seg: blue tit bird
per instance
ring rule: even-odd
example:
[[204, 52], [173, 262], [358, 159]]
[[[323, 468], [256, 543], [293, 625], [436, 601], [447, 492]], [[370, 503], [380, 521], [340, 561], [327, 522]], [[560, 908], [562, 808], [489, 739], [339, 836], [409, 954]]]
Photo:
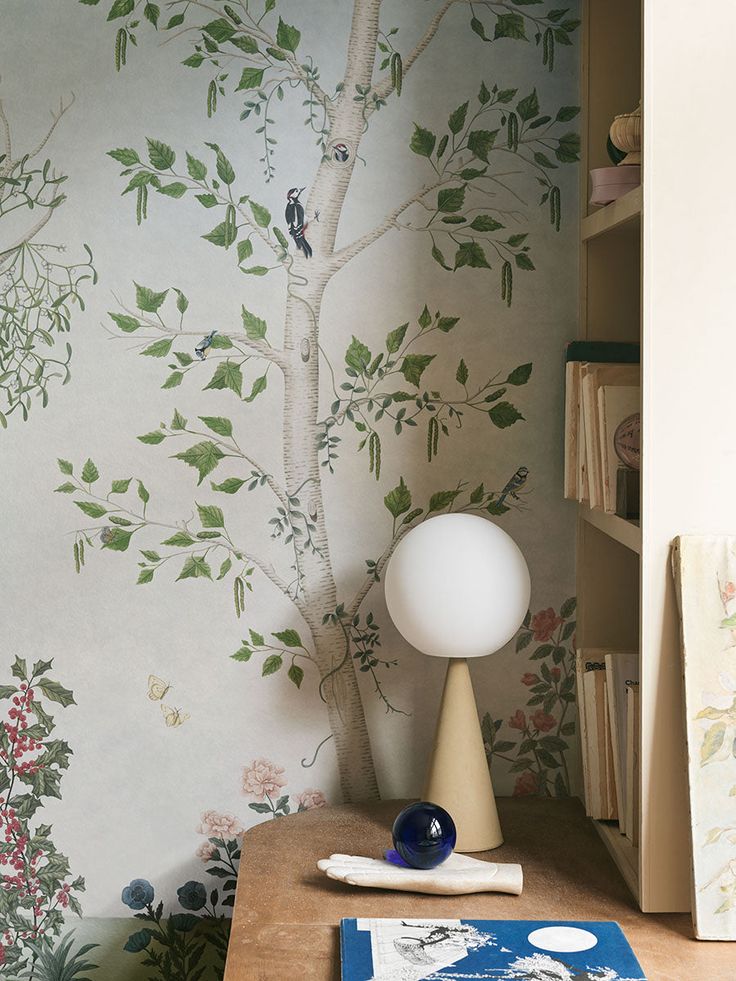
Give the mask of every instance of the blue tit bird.
[[194, 353], [199, 360], [205, 360], [207, 355], [207, 350], [211, 347], [213, 339], [218, 332], [214, 329], [195, 346]]
[[508, 496], [518, 501], [518, 493], [525, 484], [528, 478], [529, 472], [527, 467], [521, 465], [506, 484], [498, 498], [497, 504], [501, 505], [505, 504], [505, 500]]

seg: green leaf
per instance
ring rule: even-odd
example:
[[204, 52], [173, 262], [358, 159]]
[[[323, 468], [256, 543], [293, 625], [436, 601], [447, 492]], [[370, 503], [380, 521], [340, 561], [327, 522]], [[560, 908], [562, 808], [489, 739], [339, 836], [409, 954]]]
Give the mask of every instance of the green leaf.
[[580, 111], [580, 107], [576, 106], [563, 106], [558, 110], [555, 121], [562, 122], [570, 121], [578, 115]]
[[119, 551], [126, 551], [133, 533], [125, 531], [121, 528], [115, 527], [108, 530], [108, 534], [102, 547], [110, 550]]
[[211, 483], [212, 489], [216, 491], [231, 494], [236, 493], [248, 481], [238, 478], [232, 477], [219, 484]]
[[19, 678], [22, 681], [28, 681], [27, 667], [26, 660], [16, 655], [14, 662], [11, 668], [11, 674], [15, 677]]
[[216, 468], [225, 455], [216, 444], [209, 441], [201, 441], [173, 457], [181, 460], [197, 470], [199, 474], [198, 485], [202, 483], [203, 479]]
[[254, 267], [242, 268], [241, 266], [241, 270], [244, 274], [260, 276], [265, 276], [270, 271], [268, 267], [262, 266], [252, 266]]
[[177, 199], [181, 198], [187, 192], [187, 186], [180, 182], [172, 182], [172, 183], [158, 187], [157, 191], [162, 194]]
[[298, 689], [300, 688], [304, 677], [304, 671], [298, 664], [293, 663], [288, 670], [288, 678], [295, 684]]
[[282, 667], [283, 661], [283, 657], [277, 654], [272, 654], [265, 659], [262, 668], [262, 677], [265, 677], [275, 673]]
[[430, 313], [426, 304], [425, 305], [418, 319], [418, 323], [421, 329], [423, 330], [430, 326], [432, 321], [432, 317]]
[[130, 316], [109, 312], [110, 317], [123, 332], [130, 333], [134, 332], [142, 326], [136, 319]]
[[155, 445], [161, 443], [165, 438], [164, 434], [159, 431], [152, 431], [142, 436], [137, 437], [139, 441], [149, 445]]
[[243, 69], [240, 81], [236, 89], [238, 91], [256, 88], [260, 88], [264, 74], [264, 69], [248, 67]]
[[83, 512], [90, 517], [95, 518], [101, 517], [107, 513], [107, 509], [93, 502], [79, 501], [75, 501], [76, 506], [80, 508]]
[[514, 12], [504, 14], [497, 15], [497, 20], [494, 31], [494, 39], [505, 38], [521, 39], [527, 40], [525, 29], [524, 19], [521, 14]]
[[231, 39], [235, 33], [235, 29], [229, 21], [223, 18], [219, 18], [205, 25], [202, 29], [205, 32], [217, 42], [222, 43], [226, 42]]
[[488, 215], [477, 215], [473, 220], [469, 226], [474, 230], [484, 232], [492, 232], [504, 227], [503, 224]]
[[146, 287], [136, 284], [136, 304], [139, 309], [145, 312], [156, 312], [164, 302], [167, 296], [168, 290], [158, 293]]
[[229, 389], [235, 392], [238, 396], [242, 396], [242, 373], [240, 367], [236, 364], [228, 360], [220, 363], [217, 367], [210, 382], [206, 385], [204, 390], [213, 389], [217, 390], [224, 389]]
[[576, 597], [571, 597], [562, 603], [560, 610], [560, 615], [563, 619], [567, 619], [572, 616], [576, 609], [577, 603]]
[[238, 262], [241, 263], [250, 257], [253, 253], [253, 246], [250, 239], [244, 239], [238, 243], [237, 248]]
[[476, 242], [464, 242], [460, 244], [455, 256], [455, 269], [465, 266], [477, 268], [491, 268], [486, 258], [485, 253], [481, 245]]
[[195, 197], [204, 207], [208, 208], [212, 208], [218, 205], [217, 199], [212, 193], [196, 194]]
[[438, 263], [445, 269], [449, 271], [451, 270], [451, 267], [447, 264], [443, 255], [439, 248], [433, 244], [431, 251], [432, 258]]
[[182, 383], [184, 376], [181, 371], [175, 371], [170, 374], [161, 387], [164, 389], [171, 389], [178, 386]]
[[286, 23], [279, 17], [276, 39], [279, 47], [290, 52], [294, 53], [299, 45], [301, 34], [298, 29]]
[[216, 226], [208, 233], [201, 236], [204, 239], [219, 247], [227, 248], [234, 243], [237, 237], [237, 230], [231, 223], [223, 222]]
[[171, 349], [173, 343], [172, 339], [165, 338], [154, 342], [140, 352], [142, 355], [159, 358], [167, 356]]
[[437, 322], [437, 327], [441, 332], [448, 333], [452, 330], [459, 321], [460, 318], [456, 317], [440, 317]]
[[137, 584], [145, 584], [150, 583], [153, 579], [155, 570], [152, 568], [143, 568], [139, 573], [136, 585]]
[[107, 20], [110, 21], [127, 15], [133, 11], [135, 4], [135, 0], [115, 0], [108, 15]]
[[9, 685], [11, 686], [0, 686], [0, 699], [6, 699], [10, 697], [20, 690], [15, 686]]
[[237, 651], [231, 655], [231, 658], [239, 662], [245, 662], [249, 661], [252, 656], [252, 652], [247, 646], [243, 646]]
[[280, 245], [285, 252], [288, 251], [289, 244], [284, 234], [278, 226], [274, 226], [272, 230], [274, 234]]
[[512, 425], [518, 421], [524, 419], [523, 415], [510, 403], [506, 401], [502, 401], [493, 406], [489, 411], [489, 416], [493, 424], [498, 428], [506, 428]]
[[164, 545], [183, 548], [194, 544], [195, 540], [187, 533], [182, 531], [176, 533], [162, 543]]
[[195, 180], [201, 181], [205, 179], [207, 175], [207, 166], [188, 152], [186, 154], [187, 166], [188, 172], [190, 177]]
[[60, 471], [65, 475], [69, 476], [73, 474], [73, 465], [68, 461], [59, 458], [57, 461]]
[[200, 420], [211, 430], [221, 436], [232, 437], [232, 424], [229, 419], [222, 417], [199, 416]]
[[249, 203], [254, 218], [259, 227], [266, 228], [271, 224], [271, 214], [267, 208], [251, 200]]
[[353, 335], [351, 342], [345, 354], [345, 363], [359, 374], [365, 371], [371, 361], [371, 353], [368, 347]]
[[415, 130], [410, 142], [410, 149], [419, 155], [430, 157], [434, 149], [436, 141], [436, 136], [430, 131], [415, 124]]
[[228, 557], [222, 562], [221, 566], [220, 571], [217, 577], [218, 580], [222, 580], [227, 574], [230, 570], [232, 566], [232, 560]]
[[195, 556], [189, 556], [186, 560], [178, 577], [177, 581], [189, 578], [203, 578], [212, 579], [211, 569], [209, 565], [203, 557]]
[[396, 518], [410, 510], [412, 501], [411, 494], [404, 481], [401, 476], [399, 484], [388, 493], [384, 498], [384, 502], [385, 506], [393, 517]]
[[717, 722], [706, 731], [701, 748], [701, 765], [710, 761], [715, 754], [720, 750], [723, 744], [727, 726], [725, 722]]
[[535, 267], [532, 261], [527, 254], [522, 252], [515, 255], [515, 261], [518, 268], [528, 271], [533, 271]]
[[184, 430], [187, 424], [187, 420], [181, 415], [177, 409], [175, 409], [174, 414], [171, 425], [171, 428], [175, 430]]
[[459, 211], [463, 207], [465, 196], [465, 186], [460, 187], [446, 188], [439, 191], [437, 203], [437, 210], [446, 213], [453, 213]]
[[108, 151], [108, 155], [120, 163], [125, 167], [131, 167], [141, 163], [138, 153], [133, 148], [120, 148]]
[[147, 138], [149, 160], [152, 166], [160, 171], [168, 170], [173, 167], [176, 157], [175, 153], [172, 148], [160, 141], [149, 138]]
[[463, 105], [459, 106], [449, 117], [448, 125], [452, 134], [457, 134], [464, 128], [469, 103], [466, 101]]
[[243, 324], [247, 337], [251, 340], [259, 340], [265, 337], [267, 330], [267, 322], [249, 311], [243, 306], [241, 311]]
[[486, 130], [476, 130], [470, 132], [468, 136], [468, 149], [478, 158], [487, 163], [489, 153], [494, 146], [497, 130], [490, 131]]
[[519, 116], [524, 122], [532, 119], [539, 114], [539, 103], [536, 88], [528, 96], [520, 100], [517, 105], [517, 111]]
[[303, 646], [299, 633], [295, 630], [291, 628], [287, 628], [286, 630], [273, 633], [272, 636], [285, 646], [291, 648], [299, 648]]
[[197, 505], [200, 521], [204, 528], [224, 528], [224, 518], [222, 510], [218, 507], [214, 505]]
[[205, 56], [200, 53], [194, 53], [182, 61], [182, 65], [193, 68], [199, 68], [205, 60]]
[[533, 366], [532, 363], [525, 363], [515, 368], [508, 376], [506, 380], [506, 383], [516, 386], [525, 385], [531, 376]]
[[456, 376], [456, 381], [464, 386], [467, 382], [469, 374], [466, 364], [463, 359], [461, 359], [457, 369]]
[[515, 234], [509, 237], [508, 244], [515, 247], [523, 243], [528, 236], [528, 233], [524, 233], [520, 234]]
[[490, 101], [491, 95], [484, 81], [481, 85], [478, 96], [478, 100], [481, 105], [485, 105]]
[[78, 488], [74, 484], [69, 482], [66, 482], [56, 488], [54, 492], [66, 493], [67, 494], [74, 493]]
[[575, 162], [579, 159], [580, 145], [580, 138], [578, 133], [569, 133], [562, 136], [559, 140], [557, 149], [555, 151], [555, 156], [559, 161], [564, 163]]
[[538, 166], [548, 169], [557, 169], [557, 165], [552, 162], [543, 152], [536, 152], [532, 155], [534, 160]]
[[225, 184], [229, 185], [233, 183], [235, 179], [235, 172], [230, 162], [219, 147], [215, 144], [207, 144], [216, 151], [216, 169], [219, 177]]
[[417, 386], [419, 385], [421, 377], [424, 371], [436, 355], [427, 355], [411, 354], [404, 357], [400, 370], [407, 381]]
[[248, 35], [237, 35], [230, 38], [230, 42], [236, 46], [241, 50], [248, 54], [253, 54], [258, 53], [258, 45], [254, 38]]
[[406, 323], [393, 330], [387, 335], [386, 342], [386, 347], [389, 354], [397, 353], [402, 345], [408, 327], [408, 323]]
[[503, 104], [507, 104], [511, 102], [519, 89], [513, 88], [511, 89], [499, 90], [496, 96], [496, 101]]
[[450, 506], [461, 492], [457, 490], [438, 491], [430, 497], [428, 512], [430, 514], [437, 511], [442, 510]]
[[89, 484], [93, 483], [99, 479], [99, 471], [92, 460], [88, 459], [84, 465], [81, 476], [82, 481]]
[[253, 381], [250, 394], [244, 398], [244, 401], [251, 402], [259, 395], [266, 390], [267, 384], [267, 375], [265, 374], [258, 377]]
[[144, 504], [144, 505], [148, 503], [150, 499], [150, 495], [148, 491], [142, 481], [138, 480], [137, 482], [138, 488], [138, 494], [139, 498]]

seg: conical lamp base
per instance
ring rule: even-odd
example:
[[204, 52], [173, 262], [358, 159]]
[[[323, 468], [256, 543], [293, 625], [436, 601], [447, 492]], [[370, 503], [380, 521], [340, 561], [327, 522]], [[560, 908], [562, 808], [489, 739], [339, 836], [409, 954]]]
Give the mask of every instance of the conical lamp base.
[[424, 799], [440, 805], [452, 815], [457, 829], [456, 852], [476, 852], [495, 848], [501, 845], [503, 841], [467, 660], [458, 658], [449, 660], [431, 760], [425, 788]]

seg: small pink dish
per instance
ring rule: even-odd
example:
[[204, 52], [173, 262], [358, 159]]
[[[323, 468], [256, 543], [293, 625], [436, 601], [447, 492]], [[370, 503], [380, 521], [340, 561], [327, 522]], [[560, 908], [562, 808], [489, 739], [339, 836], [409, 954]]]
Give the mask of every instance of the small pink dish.
[[591, 192], [590, 203], [594, 205], [607, 205], [641, 184], [641, 167], [637, 165], [620, 165], [611, 167], [597, 168], [590, 171], [591, 183]]

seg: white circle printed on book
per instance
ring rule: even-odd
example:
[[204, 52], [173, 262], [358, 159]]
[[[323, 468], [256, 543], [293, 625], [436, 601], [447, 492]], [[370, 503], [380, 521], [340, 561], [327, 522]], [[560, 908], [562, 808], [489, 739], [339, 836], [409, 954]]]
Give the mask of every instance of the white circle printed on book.
[[552, 952], [572, 952], [588, 950], [595, 946], [598, 941], [596, 936], [589, 931], [575, 927], [561, 926], [551, 926], [538, 929], [529, 934], [528, 940], [531, 944], [539, 949]]

